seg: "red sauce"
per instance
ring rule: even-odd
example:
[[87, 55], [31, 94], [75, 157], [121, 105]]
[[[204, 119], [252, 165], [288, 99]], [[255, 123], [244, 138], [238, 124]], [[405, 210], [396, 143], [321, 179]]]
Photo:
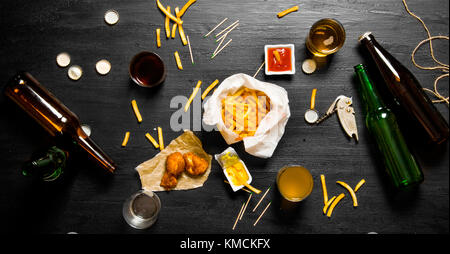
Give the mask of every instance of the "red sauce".
[[[291, 49], [289, 48], [269, 48], [267, 53], [268, 55], [268, 70], [271, 71], [275, 72], [290, 71], [292, 70], [291, 55]], [[273, 53], [275, 50], [279, 53], [281, 61], [278, 61]]]

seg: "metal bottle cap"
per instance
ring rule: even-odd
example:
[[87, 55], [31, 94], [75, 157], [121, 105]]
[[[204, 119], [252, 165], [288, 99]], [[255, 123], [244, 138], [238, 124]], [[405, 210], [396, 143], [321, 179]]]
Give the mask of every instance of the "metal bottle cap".
[[105, 22], [110, 25], [112, 25], [116, 24], [119, 20], [119, 15], [117, 11], [113, 10], [109, 10], [105, 13], [104, 18]]
[[369, 31], [367, 32], [366, 32], [360, 36], [359, 35], [358, 42], [362, 43], [360, 42], [364, 39], [369, 39], [370, 41], [369, 35], [370, 35], [373, 33]]
[[73, 80], [77, 80], [80, 79], [83, 73], [83, 72], [81, 67], [77, 65], [72, 65], [68, 70], [68, 74], [69, 78]]
[[71, 59], [69, 54], [65, 52], [61, 52], [63, 53], [58, 54], [56, 58], [57, 65], [61, 67], [67, 67], [70, 63]]
[[102, 59], [96, 63], [96, 69], [98, 73], [102, 75], [106, 75], [111, 70], [111, 66], [110, 62], [104, 59]]
[[316, 70], [317, 66], [316, 62], [312, 59], [306, 59], [303, 63], [302, 65], [302, 69], [304, 73], [309, 74], [311, 74]]

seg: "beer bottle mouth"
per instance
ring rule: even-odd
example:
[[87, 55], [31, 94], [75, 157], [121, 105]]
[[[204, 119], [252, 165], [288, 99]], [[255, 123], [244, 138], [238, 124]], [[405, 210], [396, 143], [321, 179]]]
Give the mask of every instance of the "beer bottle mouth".
[[367, 39], [370, 40], [369, 34], [370, 35], [373, 33], [369, 31], [367, 32], [366, 32], [360, 36], [359, 35], [358, 42], [359, 42], [361, 43], [363, 39]]

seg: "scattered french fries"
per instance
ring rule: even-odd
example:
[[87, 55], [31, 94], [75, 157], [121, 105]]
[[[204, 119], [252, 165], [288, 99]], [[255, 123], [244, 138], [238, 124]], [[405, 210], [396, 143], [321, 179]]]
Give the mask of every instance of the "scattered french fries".
[[167, 16], [172, 20], [178, 24], [180, 25], [184, 22], [182, 20], [178, 18], [173, 15], [165, 8], [164, 7], [161, 3], [160, 0], [157, 0], [157, 5], [160, 10]]
[[342, 186], [347, 189], [351, 196], [353, 201], [353, 206], [356, 207], [358, 206], [358, 204], [356, 196], [353, 189], [347, 184], [346, 183], [341, 181], [338, 181], [336, 182]]
[[[345, 195], [343, 193], [338, 196], [334, 196], [329, 200], [328, 201], [328, 196], [326, 188], [325, 177], [324, 175], [320, 175], [321, 177], [324, 201], [325, 204], [323, 208], [323, 213], [327, 215], [330, 218], [333, 211], [333, 210], [340, 200], [344, 198]], [[342, 186], [349, 192], [351, 197], [352, 197], [353, 202], [353, 206], [356, 207], [358, 206], [358, 202], [355, 194], [365, 182], [364, 178], [355, 186], [355, 189], [353, 189], [347, 184], [345, 182], [339, 181], [335, 182]], [[328, 213], [327, 211], [328, 208]]]
[[277, 15], [279, 19], [280, 18], [292, 12], [297, 11], [298, 11], [299, 7], [298, 6], [294, 6], [290, 8], [278, 13]]
[[328, 197], [326, 185], [325, 178], [326, 177], [322, 174], [320, 175], [321, 179], [323, 193], [324, 205], [327, 205], [328, 201]]
[[162, 129], [161, 127], [157, 127], [158, 134], [159, 146], [159, 147], [161, 151], [164, 150], [165, 147], [164, 144]]
[[193, 92], [189, 98], [184, 108], [184, 110], [186, 113], [188, 109], [194, 98], [198, 92], [202, 83], [202, 82], [200, 79], [197, 83], [196, 87], [195, 87]]
[[131, 102], [133, 110], [139, 123], [143, 122], [142, 121], [142, 117], [139, 111], [139, 108], [138, 108], [136, 100], [133, 99]]
[[129, 140], [130, 134], [131, 133], [127, 131], [125, 134], [123, 141], [121, 145], [123, 147], [125, 147], [127, 144]]
[[196, 2], [196, 0], [189, 0], [182, 8], [180, 12], [179, 11], [179, 16], [176, 17], [180, 19], [183, 16], [186, 11], [192, 4]]
[[176, 62], [178, 69], [183, 70], [183, 68], [180, 57], [178, 51], [175, 51], [174, 54]]
[[201, 97], [203, 101], [205, 99], [208, 94], [219, 82], [219, 81], [217, 78], [203, 93]]
[[[171, 35], [170, 22], [170, 18], [167, 16], [166, 15], [165, 21], [165, 25], [166, 35], [167, 39], [169, 39]], [[167, 11], [170, 12], [171, 10], [170, 6], [167, 6]]]
[[[185, 35], [183, 27], [180, 23], [178, 26], [178, 30], [180, 35], [180, 37], [182, 41], [183, 45], [187, 45], [186, 35]], [[178, 8], [178, 6], [175, 10], [177, 18], [180, 18], [181, 17], [181, 13]]]
[[172, 28], [171, 39], [172, 37], [172, 39], [176, 37], [176, 33], [178, 26], [178, 25], [179, 24], [175, 23]]
[[327, 213], [327, 217], [331, 217], [333, 211], [336, 206], [345, 196], [345, 194], [341, 193], [331, 204], [329, 208]]
[[156, 30], [157, 43], [157, 47], [160, 48], [161, 46], [161, 41], [160, 36], [161, 30], [162, 29], [158, 28]]
[[159, 148], [160, 146], [152, 136], [148, 133], [145, 134], [145, 135], [148, 140], [153, 144], [155, 148]]

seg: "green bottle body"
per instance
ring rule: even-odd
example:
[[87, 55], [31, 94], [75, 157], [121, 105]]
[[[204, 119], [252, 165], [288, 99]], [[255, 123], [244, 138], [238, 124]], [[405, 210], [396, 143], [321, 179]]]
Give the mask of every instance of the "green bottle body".
[[365, 122], [370, 134], [373, 137], [382, 156], [386, 170], [395, 187], [402, 189], [420, 184], [424, 179], [422, 171], [416, 160], [410, 151], [400, 130], [395, 116], [391, 110], [384, 105], [367, 73], [362, 65], [358, 65], [354, 67], [360, 83], [360, 94], [366, 110], [366, 117]]

